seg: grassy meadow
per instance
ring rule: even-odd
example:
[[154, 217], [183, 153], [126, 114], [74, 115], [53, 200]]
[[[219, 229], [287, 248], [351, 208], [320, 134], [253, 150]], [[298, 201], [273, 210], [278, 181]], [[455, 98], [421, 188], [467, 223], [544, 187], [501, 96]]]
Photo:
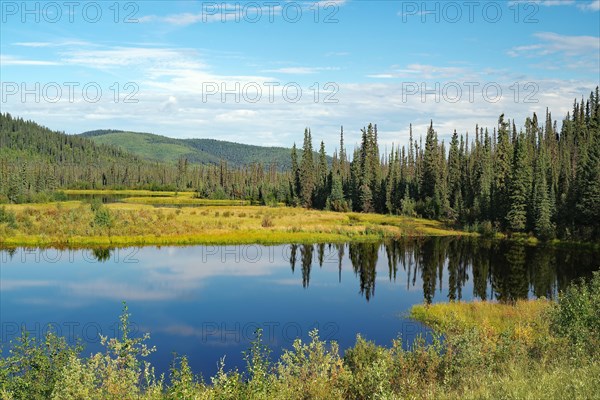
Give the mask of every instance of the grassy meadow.
[[373, 240], [387, 237], [449, 235], [460, 235], [465, 233], [447, 228], [441, 222], [409, 217], [354, 213], [341, 213], [280, 206], [273, 207], [247, 205], [242, 201], [197, 199], [191, 192], [109, 191], [73, 191], [66, 194], [85, 195], [120, 196], [119, 202], [104, 205], [94, 201], [80, 200], [34, 204], [5, 205], [2, 212], [5, 217], [0, 217], [0, 242], [6, 246], [97, 246], [224, 244], [246, 244], [250, 243], [267, 244], [337, 242], [357, 240]]

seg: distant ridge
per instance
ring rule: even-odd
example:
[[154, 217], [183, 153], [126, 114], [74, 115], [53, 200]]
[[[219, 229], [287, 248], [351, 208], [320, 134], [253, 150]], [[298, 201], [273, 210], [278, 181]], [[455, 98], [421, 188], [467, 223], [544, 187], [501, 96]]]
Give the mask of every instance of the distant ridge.
[[241, 166], [253, 163], [261, 163], [265, 165], [274, 164], [283, 169], [289, 169], [291, 165], [291, 149], [280, 147], [265, 147], [211, 139], [176, 139], [154, 134], [116, 130], [93, 130], [78, 135], [90, 139], [99, 144], [116, 146], [147, 160], [175, 163], [181, 158], [186, 158], [193, 163], [203, 163], [218, 164], [222, 159], [232, 166]]

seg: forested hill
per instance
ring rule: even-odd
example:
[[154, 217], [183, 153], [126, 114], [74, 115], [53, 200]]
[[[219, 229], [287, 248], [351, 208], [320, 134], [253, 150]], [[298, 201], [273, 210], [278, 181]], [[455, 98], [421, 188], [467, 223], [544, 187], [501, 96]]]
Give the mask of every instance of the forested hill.
[[[148, 160], [141, 155], [132, 154], [122, 148], [92, 140], [105, 136], [100, 133], [89, 133], [87, 137], [53, 131], [34, 122], [11, 116], [7, 113], [0, 113], [0, 204], [7, 202], [16, 203], [47, 201], [57, 194], [56, 189], [74, 188], [87, 189], [107, 188], [112, 189], [195, 190], [202, 196], [218, 199], [229, 198], [254, 200], [264, 202], [285, 200], [289, 186], [287, 173], [275, 165], [267, 165], [264, 158], [262, 164], [251, 163], [238, 166], [219, 160], [219, 154], [226, 154], [224, 150], [210, 155], [211, 163], [193, 164], [186, 157], [175, 157], [176, 162], [171, 163]], [[194, 147], [168, 143], [167, 148], [184, 156]], [[238, 145], [249, 149], [255, 146]], [[289, 160], [289, 152], [285, 151], [285, 155]]]
[[165, 182], [161, 177], [166, 175], [166, 168], [158, 163], [150, 163], [117, 147], [96, 143], [90, 139], [51, 130], [34, 122], [11, 116], [9, 113], [0, 113], [0, 201], [23, 202], [34, 200], [35, 195], [39, 193], [50, 193], [57, 188], [74, 187], [89, 188], [127, 186], [144, 186], [159, 185]]
[[248, 165], [253, 163], [272, 164], [276, 165], [280, 168], [287, 169], [291, 168], [290, 153], [291, 149], [279, 147], [264, 147], [210, 139], [176, 139], [153, 134], [112, 130], [98, 130], [82, 133], [81, 136], [89, 138], [98, 143], [117, 146], [147, 160], [175, 163], [182, 158], [186, 158], [189, 162], [197, 164], [219, 164], [222, 160], [233, 166], [239, 166]]
[[118, 163], [131, 164], [142, 161], [140, 158], [117, 147], [101, 144], [80, 136], [68, 135], [62, 132], [53, 131], [34, 122], [16, 118], [7, 113], [0, 113], [0, 146], [2, 159], [15, 161], [44, 162], [52, 164], [95, 165], [102, 163]]

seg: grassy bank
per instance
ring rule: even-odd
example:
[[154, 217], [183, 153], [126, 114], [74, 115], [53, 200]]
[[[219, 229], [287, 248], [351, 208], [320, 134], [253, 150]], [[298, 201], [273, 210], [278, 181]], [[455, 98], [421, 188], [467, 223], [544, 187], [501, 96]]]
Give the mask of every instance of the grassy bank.
[[490, 334], [496, 336], [512, 330], [514, 334], [530, 337], [547, 334], [547, 326], [538, 326], [551, 310], [554, 303], [543, 299], [537, 300], [519, 300], [514, 304], [504, 304], [484, 301], [462, 302], [438, 303], [430, 305], [417, 305], [412, 307], [410, 317], [415, 319], [439, 331], [447, 334], [462, 333], [467, 330], [477, 328], [486, 330]]
[[[560, 399], [587, 399], [598, 398], [600, 391], [600, 353], [598, 349], [600, 342], [600, 272], [596, 272], [589, 283], [571, 285], [560, 297], [558, 304], [544, 299], [519, 301], [513, 304], [502, 304], [493, 302], [441, 303], [430, 305], [415, 305], [411, 310], [411, 317], [424, 323], [446, 336], [445, 350], [468, 362], [461, 361], [462, 366], [467, 368], [467, 376], [460, 389], [465, 391], [464, 397], [452, 391], [441, 397], [474, 399], [479, 398], [510, 399], [533, 398]], [[471, 362], [478, 359], [487, 361], [468, 366]], [[469, 342], [467, 348], [462, 345]]]
[[[150, 336], [134, 337], [129, 330], [129, 315], [126, 307], [121, 318], [121, 337], [101, 340], [107, 350], [85, 357], [80, 356], [81, 349], [68, 346], [63, 340], [50, 334], [40, 343], [25, 335], [12, 346], [10, 356], [0, 359], [0, 398], [5, 399], [215, 399], [400, 399], [595, 399], [600, 391], [600, 272], [596, 272], [591, 282], [572, 286], [561, 296], [558, 304], [545, 301], [520, 302], [515, 305], [488, 303], [468, 303], [438, 304], [427, 307], [416, 306], [413, 310], [414, 317], [441, 328], [445, 339], [436, 334], [431, 344], [419, 339], [406, 349], [401, 340], [394, 340], [391, 347], [380, 347], [358, 336], [355, 346], [341, 354], [336, 343], [320, 341], [317, 331], [312, 331], [309, 343], [298, 340], [276, 360], [272, 360], [259, 332], [245, 355], [246, 371], [227, 370], [222, 362], [219, 372], [206, 380], [193, 374], [185, 357], [175, 357], [167, 384], [165, 376], [157, 377], [144, 358], [154, 350], [146, 344]], [[523, 327], [535, 330], [530, 334], [523, 334]]]
[[[3, 207], [5, 217], [0, 217], [0, 242], [6, 246], [95, 246], [222, 244], [245, 244], [249, 243], [270, 244], [330, 242], [361, 240], [372, 240], [388, 237], [446, 235], [460, 235], [465, 233], [447, 228], [440, 222], [422, 219], [372, 214], [344, 213], [310, 210], [300, 208], [233, 205], [229, 201], [194, 199], [191, 193], [166, 192], [160, 197], [143, 195], [128, 192], [122, 202], [104, 205], [80, 201], [39, 204], [7, 205]], [[186, 204], [194, 207], [175, 207]], [[156, 207], [153, 203], [165, 205]]]

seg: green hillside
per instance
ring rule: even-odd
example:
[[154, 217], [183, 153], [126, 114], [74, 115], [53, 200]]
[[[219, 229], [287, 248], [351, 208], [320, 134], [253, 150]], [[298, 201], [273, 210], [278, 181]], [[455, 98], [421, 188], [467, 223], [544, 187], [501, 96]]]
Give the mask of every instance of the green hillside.
[[177, 162], [181, 158], [186, 158], [193, 163], [205, 163], [218, 164], [222, 159], [235, 166], [247, 165], [253, 163], [274, 164], [287, 170], [290, 166], [290, 149], [279, 147], [264, 147], [210, 139], [175, 139], [153, 134], [110, 130], [99, 130], [82, 133], [81, 136], [87, 137], [97, 143], [116, 146], [145, 159], [173, 163]]

